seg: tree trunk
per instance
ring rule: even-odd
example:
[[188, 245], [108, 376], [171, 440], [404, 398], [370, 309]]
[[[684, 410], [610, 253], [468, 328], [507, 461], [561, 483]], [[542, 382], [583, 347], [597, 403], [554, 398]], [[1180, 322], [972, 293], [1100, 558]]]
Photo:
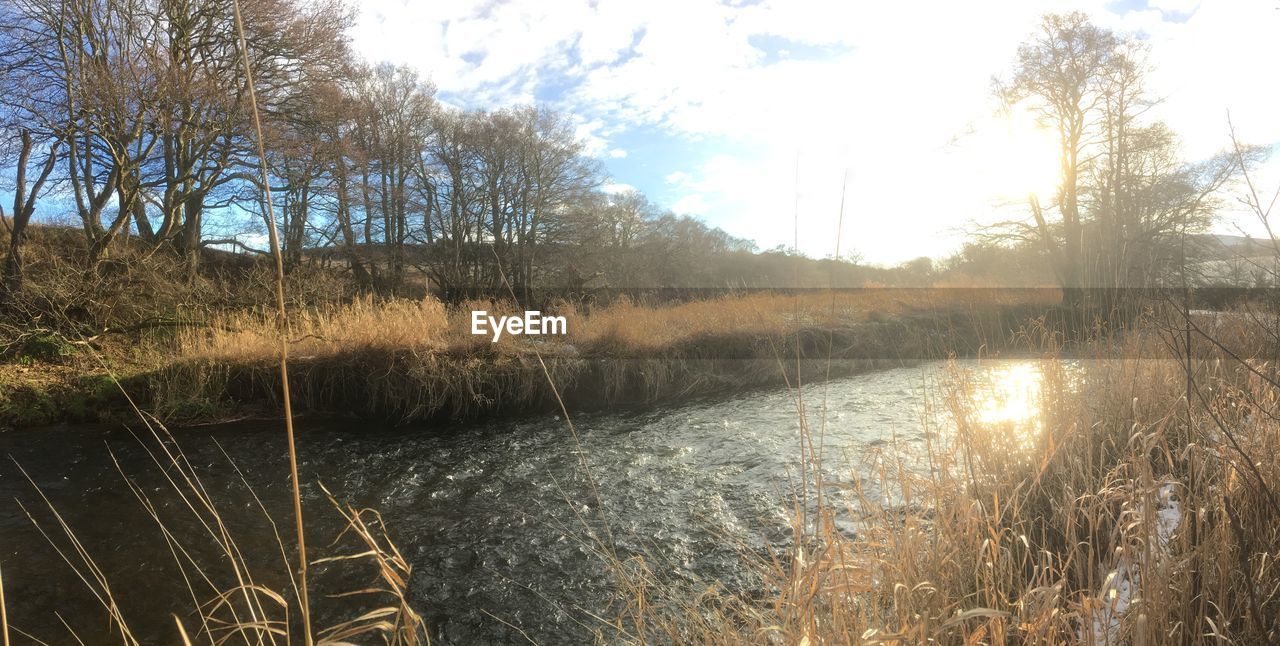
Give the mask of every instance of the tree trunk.
[[184, 218], [181, 249], [185, 257], [189, 279], [194, 279], [199, 267], [200, 246], [201, 238], [202, 195], [198, 193], [192, 193], [183, 204]]
[[14, 226], [11, 236], [3, 272], [3, 286], [0, 303], [21, 291], [23, 278], [20, 236], [18, 228]]
[[146, 207], [143, 199], [138, 199], [133, 206], [133, 218], [137, 225], [139, 236], [148, 243], [156, 243], [156, 235], [146, 214]]
[[[57, 150], [63, 139], [56, 139], [50, 147], [47, 157], [34, 183], [28, 192], [26, 172], [34, 142], [29, 130], [23, 129], [20, 133], [20, 146], [15, 179], [12, 224], [4, 223], [10, 234], [9, 247], [0, 281], [0, 303], [8, 300], [21, 290], [23, 279], [23, 263], [21, 253], [21, 244], [28, 224], [34, 212], [36, 200], [44, 184], [53, 171], [57, 157]], [[0, 207], [0, 221], [5, 217]]]

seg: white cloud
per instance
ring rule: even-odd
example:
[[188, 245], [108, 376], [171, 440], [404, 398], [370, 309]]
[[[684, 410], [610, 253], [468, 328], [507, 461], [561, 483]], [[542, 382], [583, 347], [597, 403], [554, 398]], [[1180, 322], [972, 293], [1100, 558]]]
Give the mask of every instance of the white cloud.
[[[575, 128], [575, 136], [583, 144], [584, 152], [589, 155], [598, 158], [606, 156], [615, 157], [616, 149], [611, 149], [608, 141], [604, 134], [608, 129], [604, 121], [600, 119], [595, 119], [588, 121], [583, 121], [579, 115], [579, 122]], [[621, 156], [625, 157], [626, 153], [623, 150]]]
[[1280, 119], [1275, 118], [1275, 106], [1280, 104], [1280, 85], [1264, 68], [1266, 63], [1280, 59], [1280, 43], [1274, 36], [1280, 32], [1280, 13], [1272, 3], [1243, 0], [1224, 0], [1204, 5], [1184, 23], [1168, 23], [1151, 38], [1154, 90], [1167, 97], [1158, 114], [1183, 136], [1187, 153], [1193, 156], [1209, 155], [1228, 144], [1227, 110], [1242, 133], [1254, 141], [1280, 142]]
[[678, 215], [705, 215], [709, 207], [707, 200], [702, 194], [695, 193], [686, 195], [671, 205], [671, 210]]
[[613, 195], [634, 191], [637, 189], [630, 184], [614, 182], [605, 183], [601, 188], [602, 191], [608, 194]]
[[1201, 4], [1200, 0], [1148, 0], [1147, 4], [1151, 7], [1162, 11], [1183, 14], [1189, 14], [1195, 11]]
[[680, 185], [690, 181], [690, 175], [683, 171], [675, 171], [665, 176], [664, 181], [669, 184]]
[[628, 0], [601, 0], [595, 4], [595, 12], [590, 23], [581, 25], [578, 49], [582, 64], [586, 66], [613, 63], [627, 51], [644, 21], [645, 8], [643, 4]]

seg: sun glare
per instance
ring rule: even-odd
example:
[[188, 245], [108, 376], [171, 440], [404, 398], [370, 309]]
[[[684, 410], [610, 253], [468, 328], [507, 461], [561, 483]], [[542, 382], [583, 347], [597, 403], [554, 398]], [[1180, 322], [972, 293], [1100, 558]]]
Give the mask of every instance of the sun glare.
[[1060, 172], [1056, 138], [1051, 131], [1036, 124], [1032, 116], [1024, 112], [1017, 112], [997, 120], [998, 127], [992, 129], [981, 150], [982, 164], [987, 173], [989, 185], [994, 197], [1011, 202], [1021, 202], [1030, 194], [1034, 194], [1043, 202], [1052, 197], [1059, 182]]
[[1039, 427], [1038, 419], [1041, 373], [1036, 364], [1027, 362], [992, 368], [989, 374], [989, 385], [981, 395], [977, 411], [979, 421], [986, 424], [1008, 424], [1019, 431], [1019, 444], [1026, 446], [1032, 441]]

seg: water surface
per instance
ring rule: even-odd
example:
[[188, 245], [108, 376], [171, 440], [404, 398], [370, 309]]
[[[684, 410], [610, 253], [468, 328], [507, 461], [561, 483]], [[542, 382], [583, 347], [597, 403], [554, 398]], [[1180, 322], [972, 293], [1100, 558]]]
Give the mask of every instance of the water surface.
[[[587, 535], [614, 542], [620, 555], [643, 554], [651, 569], [670, 580], [703, 587], [718, 579], [731, 588], [750, 590], [754, 582], [740, 568], [741, 552], [786, 542], [800, 452], [796, 396], [783, 388], [650, 410], [576, 415], [573, 423], [596, 484], [584, 477], [576, 444], [565, 421], [555, 416], [393, 428], [352, 419], [303, 419], [297, 423], [309, 540], [313, 557], [335, 553], [327, 544], [341, 527], [315, 483], [318, 479], [347, 502], [380, 510], [400, 550], [413, 567], [411, 595], [437, 642], [462, 644], [525, 641], [525, 635], [541, 643], [583, 642], [618, 636], [592, 615], [611, 619], [613, 582]], [[106, 574], [132, 628], [147, 641], [173, 642], [171, 612], [193, 625], [192, 601], [156, 522], [146, 514], [121, 472], [157, 505], [167, 527], [197, 556], [218, 564], [218, 555], [137, 439], [126, 429], [69, 428], [0, 433], [0, 477], [0, 556], [11, 624], [52, 644], [71, 640], [58, 614], [89, 644], [108, 638], [105, 613], [15, 502], [20, 500], [59, 542], [57, 523], [15, 465], [30, 472]], [[858, 375], [802, 388], [810, 426], [823, 440], [827, 481], [836, 497], [891, 442], [910, 455], [922, 456], [926, 440], [946, 424], [937, 404], [947, 367], [937, 363]], [[242, 478], [275, 516], [288, 543], [292, 526], [286, 451], [280, 423], [255, 422], [176, 430], [178, 440], [263, 583], [283, 590], [285, 566], [272, 530]], [[980, 413], [999, 421], [1025, 415], [1035, 392], [1036, 363], [960, 363], [990, 391]], [[312, 585], [318, 626], [349, 618], [342, 603], [321, 596], [375, 583], [369, 569], [320, 567]]]

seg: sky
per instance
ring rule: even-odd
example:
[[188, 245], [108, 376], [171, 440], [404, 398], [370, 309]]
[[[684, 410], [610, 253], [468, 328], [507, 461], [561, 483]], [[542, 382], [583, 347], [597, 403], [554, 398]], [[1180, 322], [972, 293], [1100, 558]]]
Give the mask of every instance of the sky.
[[[1150, 88], [1164, 100], [1152, 114], [1179, 132], [1187, 159], [1204, 158], [1229, 145], [1227, 112], [1243, 140], [1272, 146], [1280, 141], [1280, 86], [1272, 65], [1280, 59], [1280, 0], [1149, 0], [1054, 2], [999, 0], [988, 2], [863, 2], [828, 0], [526, 0], [486, 1], [367, 0], [361, 4], [353, 45], [369, 60], [414, 66], [436, 84], [440, 101], [457, 107], [490, 109], [534, 102], [573, 115], [579, 134], [610, 174], [607, 190], [639, 189], [662, 207], [694, 216], [767, 249], [782, 244], [819, 257], [856, 252], [869, 262], [888, 263], [953, 252], [971, 224], [1024, 216], [1027, 192], [1050, 193], [1054, 180], [1054, 138], [1025, 113], [1002, 117], [991, 91], [993, 76], [1008, 76], [1018, 45], [1030, 36], [1044, 12], [1081, 9], [1099, 25], [1139, 36], [1150, 46]], [[1229, 212], [1219, 230], [1258, 233], [1247, 220]], [[1280, 179], [1280, 153], [1259, 170], [1260, 180]]]

